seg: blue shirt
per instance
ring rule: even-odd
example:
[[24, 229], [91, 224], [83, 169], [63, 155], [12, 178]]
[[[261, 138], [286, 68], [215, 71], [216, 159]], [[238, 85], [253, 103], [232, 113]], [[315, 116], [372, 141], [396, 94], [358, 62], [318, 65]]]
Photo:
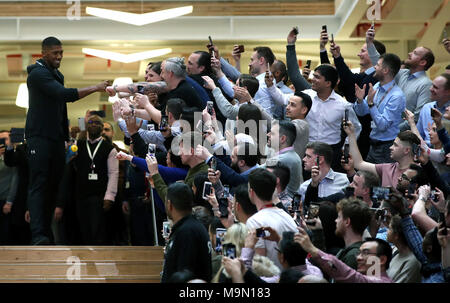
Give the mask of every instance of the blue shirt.
[[371, 124], [372, 130], [370, 134], [370, 139], [381, 141], [389, 141], [395, 139], [399, 132], [399, 125], [403, 120], [401, 115], [404, 111], [406, 106], [406, 99], [401, 89], [396, 85], [394, 79], [392, 81], [382, 86], [381, 87], [378, 81], [373, 88], [376, 92], [374, 99], [374, 105], [369, 109], [367, 102], [367, 96], [360, 105], [357, 101], [354, 105], [354, 110], [358, 116], [363, 116], [370, 113], [373, 120]]
[[420, 112], [419, 119], [417, 123], [417, 127], [421, 136], [426, 142], [430, 147], [430, 138], [428, 130], [428, 124], [432, 125], [434, 122], [431, 116], [431, 109], [435, 106], [443, 115], [445, 112], [445, 108], [450, 105], [450, 101], [449, 101], [442, 107], [437, 107], [437, 103], [438, 102], [435, 101], [425, 104]]

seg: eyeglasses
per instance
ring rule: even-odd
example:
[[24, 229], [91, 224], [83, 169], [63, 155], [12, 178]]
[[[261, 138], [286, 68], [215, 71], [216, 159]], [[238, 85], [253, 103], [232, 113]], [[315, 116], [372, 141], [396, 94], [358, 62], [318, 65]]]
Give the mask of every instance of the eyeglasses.
[[369, 250], [365, 249], [364, 250], [360, 251], [362, 250], [359, 251], [358, 255], [360, 255], [364, 257], [367, 257], [369, 255], [377, 255], [377, 253], [370, 252]]
[[107, 132], [112, 130], [109, 128], [104, 128], [103, 130]]
[[89, 119], [88, 124], [93, 124], [100, 125], [104, 124], [100, 121], [96, 120], [90, 120]]
[[407, 175], [403, 173], [401, 176], [402, 181], [403, 180], [407, 180], [405, 181], [411, 182], [411, 181], [410, 177], [409, 179]]

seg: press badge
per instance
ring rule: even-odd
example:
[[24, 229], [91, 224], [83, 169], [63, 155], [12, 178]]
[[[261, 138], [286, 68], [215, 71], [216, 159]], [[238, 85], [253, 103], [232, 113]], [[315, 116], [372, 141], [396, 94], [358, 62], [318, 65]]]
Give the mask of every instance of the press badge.
[[94, 181], [98, 180], [98, 174], [94, 173], [90, 173], [88, 176], [88, 180], [94, 180]]

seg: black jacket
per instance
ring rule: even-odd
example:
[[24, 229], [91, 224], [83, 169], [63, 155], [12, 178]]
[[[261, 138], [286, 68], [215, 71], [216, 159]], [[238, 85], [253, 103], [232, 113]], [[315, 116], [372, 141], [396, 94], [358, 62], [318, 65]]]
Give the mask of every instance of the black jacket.
[[27, 67], [28, 76], [27, 80], [27, 84], [29, 95], [29, 107], [26, 120], [25, 133], [26, 138], [28, 139], [34, 136], [41, 136], [53, 140], [65, 140], [69, 139], [68, 128], [67, 107], [65, 102], [73, 102], [79, 99], [78, 89], [64, 87], [64, 76], [56, 69], [47, 66], [43, 59], [39, 59], [36, 63]]
[[211, 258], [212, 248], [208, 233], [204, 225], [197, 220], [191, 214], [183, 218], [173, 226], [169, 241], [166, 247], [163, 273], [161, 282], [166, 283], [174, 273], [187, 269], [191, 271], [195, 278], [202, 279], [208, 282], [211, 280], [212, 271]]

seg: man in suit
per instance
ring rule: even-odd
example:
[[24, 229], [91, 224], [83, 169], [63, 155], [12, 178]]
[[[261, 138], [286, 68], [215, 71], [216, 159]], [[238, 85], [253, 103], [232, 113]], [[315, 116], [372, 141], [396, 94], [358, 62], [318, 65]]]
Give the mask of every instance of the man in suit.
[[65, 161], [65, 141], [69, 139], [68, 130], [68, 123], [66, 102], [73, 102], [93, 93], [104, 91], [108, 84], [107, 80], [96, 85], [83, 88], [64, 88], [64, 76], [58, 71], [63, 55], [62, 43], [56, 37], [48, 37], [42, 41], [42, 59], [37, 60], [36, 63], [27, 67], [28, 76], [27, 83], [29, 94], [29, 109], [27, 115], [25, 131], [27, 142], [27, 151], [29, 163], [30, 177], [28, 199], [28, 205], [31, 219], [30, 226], [32, 234], [32, 244], [51, 244], [51, 235], [50, 231], [51, 213], [44, 213], [44, 195], [46, 190], [53, 193], [49, 200], [54, 201], [55, 190], [50, 190], [57, 188], [61, 179]]

